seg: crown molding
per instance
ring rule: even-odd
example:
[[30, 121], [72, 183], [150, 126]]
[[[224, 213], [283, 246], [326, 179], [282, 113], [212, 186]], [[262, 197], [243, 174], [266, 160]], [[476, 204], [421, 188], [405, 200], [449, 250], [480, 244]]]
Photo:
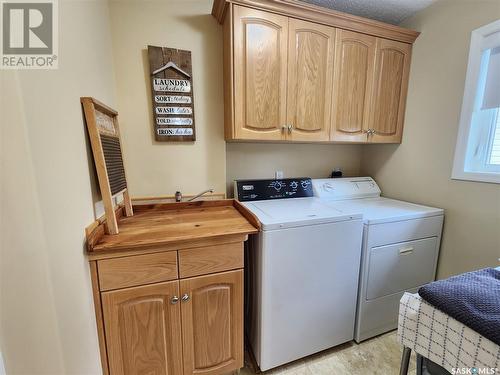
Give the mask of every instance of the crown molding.
[[411, 44], [416, 40], [420, 33], [416, 31], [385, 23], [353, 15], [306, 3], [296, 0], [214, 0], [212, 11], [212, 15], [222, 24], [230, 4], [240, 5], [304, 20], [348, 30], [359, 32], [383, 38], [394, 40]]

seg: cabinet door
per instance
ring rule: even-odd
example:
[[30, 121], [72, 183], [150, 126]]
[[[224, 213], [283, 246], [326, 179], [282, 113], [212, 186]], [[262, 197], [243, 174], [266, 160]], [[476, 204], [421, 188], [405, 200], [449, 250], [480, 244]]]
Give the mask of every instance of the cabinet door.
[[234, 79], [235, 93], [234, 100], [235, 114], [234, 133], [236, 139], [263, 140], [281, 140], [285, 134], [283, 127], [286, 122], [286, 89], [288, 18], [274, 14], [234, 5]]
[[364, 142], [368, 141], [367, 130], [369, 125], [375, 62], [375, 52], [376, 38], [368, 35], [337, 29], [336, 43], [333, 104], [333, 108], [331, 140], [336, 141]]
[[371, 126], [374, 132], [370, 137], [371, 142], [382, 143], [396, 143], [401, 142], [408, 85], [409, 71], [411, 55], [411, 44], [377, 38], [374, 102]]
[[182, 373], [182, 364], [180, 308], [180, 301], [175, 304], [173, 298], [179, 295], [178, 281], [163, 283], [105, 292], [102, 293], [105, 330], [110, 371], [111, 375], [157, 374], [166, 375], [177, 375]]
[[329, 141], [333, 72], [333, 65], [335, 28], [290, 18], [289, 25], [287, 108], [287, 125], [291, 126], [287, 131], [287, 139], [295, 141]]
[[234, 271], [186, 279], [180, 281], [181, 294], [190, 298], [181, 302], [184, 367], [184, 375], [200, 374], [207, 375], [217, 375], [236, 370], [243, 367], [243, 270]]

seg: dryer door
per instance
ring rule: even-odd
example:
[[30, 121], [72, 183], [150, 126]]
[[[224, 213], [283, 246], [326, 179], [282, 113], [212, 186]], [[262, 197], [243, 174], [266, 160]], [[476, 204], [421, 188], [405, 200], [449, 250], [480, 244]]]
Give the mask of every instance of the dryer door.
[[423, 239], [370, 248], [369, 256], [368, 277], [367, 285], [366, 300], [370, 300], [402, 291], [411, 289], [425, 284], [434, 279], [435, 262], [437, 243], [437, 236]]

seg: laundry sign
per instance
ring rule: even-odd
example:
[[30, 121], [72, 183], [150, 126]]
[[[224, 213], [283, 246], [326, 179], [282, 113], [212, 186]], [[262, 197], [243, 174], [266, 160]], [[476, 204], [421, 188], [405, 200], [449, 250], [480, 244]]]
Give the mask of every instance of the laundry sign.
[[162, 114], [166, 115], [170, 114], [191, 115], [192, 113], [192, 108], [190, 107], [164, 106], [156, 106], [156, 113], [158, 114]]
[[157, 117], [157, 125], [181, 125], [190, 126], [194, 123], [193, 122], [192, 118], [183, 118], [163, 117]]
[[191, 92], [191, 85], [189, 80], [168, 79], [154, 78], [153, 81], [153, 86], [155, 91], [172, 92], [180, 92], [187, 93]]
[[156, 103], [163, 103], [182, 104], [190, 104], [192, 101], [190, 96], [170, 95], [155, 95], [154, 99]]
[[150, 67], [150, 81], [152, 93], [152, 103], [154, 120], [155, 140], [164, 142], [195, 141], [195, 125], [192, 68], [191, 57], [191, 51], [162, 47], [148, 46], [148, 55]]
[[160, 136], [174, 136], [178, 135], [179, 136], [188, 136], [193, 135], [193, 129], [189, 128], [158, 128], [157, 133]]

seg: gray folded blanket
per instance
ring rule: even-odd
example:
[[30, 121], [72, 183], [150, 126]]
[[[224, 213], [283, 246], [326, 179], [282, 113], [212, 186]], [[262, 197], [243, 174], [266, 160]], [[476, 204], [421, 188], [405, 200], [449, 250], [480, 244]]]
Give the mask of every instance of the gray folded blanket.
[[500, 270], [491, 268], [487, 268], [480, 270], [466, 273], [428, 284], [420, 288], [418, 292], [421, 297], [426, 301], [448, 315], [467, 326], [498, 345], [500, 345]]

